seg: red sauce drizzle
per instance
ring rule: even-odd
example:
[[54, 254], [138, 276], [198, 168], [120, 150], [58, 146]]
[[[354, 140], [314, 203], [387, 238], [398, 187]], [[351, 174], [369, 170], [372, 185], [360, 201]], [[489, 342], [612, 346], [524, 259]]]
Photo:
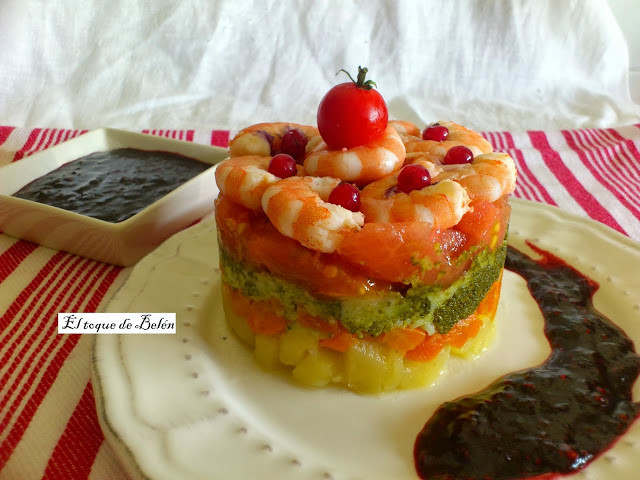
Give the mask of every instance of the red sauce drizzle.
[[640, 358], [636, 353], [632, 342], [621, 329], [594, 308], [592, 298], [599, 285], [551, 253], [529, 244], [543, 258], [537, 261], [510, 247], [507, 254], [506, 267], [524, 278], [533, 297], [539, 305], [545, 321], [544, 331], [552, 349], [550, 356], [540, 366], [506, 375], [476, 394], [443, 404], [426, 424], [417, 437], [414, 448], [415, 467], [421, 478], [433, 480], [505, 480], [539, 478], [551, 478], [581, 469], [606, 450], [623, 434], [640, 415], [640, 404], [632, 401], [633, 384], [640, 373]]

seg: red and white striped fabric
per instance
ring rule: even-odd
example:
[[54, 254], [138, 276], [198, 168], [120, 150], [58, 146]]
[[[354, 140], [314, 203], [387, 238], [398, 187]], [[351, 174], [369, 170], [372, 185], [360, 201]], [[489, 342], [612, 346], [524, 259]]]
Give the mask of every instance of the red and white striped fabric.
[[[57, 313], [61, 311], [93, 312], [102, 307], [126, 278], [130, 269], [112, 266], [66, 253], [56, 251], [0, 234], [0, 479], [113, 479], [126, 478], [105, 442], [97, 420], [92, 387], [90, 381], [90, 335], [57, 335]], [[35, 152], [80, 135], [84, 131], [57, 129], [25, 129], [0, 126], [0, 166], [19, 160]], [[191, 130], [152, 130], [145, 133], [221, 146], [228, 145], [229, 131], [195, 132]]]
[[[57, 334], [57, 312], [62, 311], [92, 312], [102, 307], [131, 271], [45, 248], [0, 234], [0, 479], [103, 479], [126, 478], [105, 442], [97, 421], [90, 377], [90, 336]], [[496, 150], [509, 152], [516, 161], [519, 177], [515, 196], [556, 206], [579, 215], [589, 217], [640, 241], [640, 124], [618, 128], [569, 130], [548, 132], [483, 132]], [[0, 166], [19, 160], [33, 153], [83, 133], [75, 130], [0, 127]], [[229, 131], [147, 130], [145, 133], [222, 146], [228, 143]]]

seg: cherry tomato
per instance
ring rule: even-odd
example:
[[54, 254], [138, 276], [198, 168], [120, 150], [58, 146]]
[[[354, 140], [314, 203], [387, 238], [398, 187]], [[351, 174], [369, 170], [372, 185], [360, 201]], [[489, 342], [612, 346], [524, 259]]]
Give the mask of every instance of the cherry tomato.
[[364, 81], [368, 69], [359, 67], [357, 80], [353, 80], [349, 74], [345, 71], [353, 81], [337, 85], [328, 91], [320, 103], [317, 116], [318, 129], [323, 139], [332, 150], [353, 147], [366, 144], [382, 136], [387, 126], [388, 114], [386, 103], [378, 91], [371, 88], [376, 84], [370, 80]]

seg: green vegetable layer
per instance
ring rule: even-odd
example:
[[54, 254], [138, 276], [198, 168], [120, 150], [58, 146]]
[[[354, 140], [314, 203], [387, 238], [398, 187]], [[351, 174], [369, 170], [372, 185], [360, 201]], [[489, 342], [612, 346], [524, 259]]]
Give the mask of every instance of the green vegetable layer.
[[398, 327], [421, 327], [430, 332], [447, 333], [457, 322], [473, 313], [492, 285], [499, 277], [504, 265], [507, 246], [506, 239], [496, 252], [490, 252], [488, 248], [477, 254], [467, 272], [447, 288], [431, 285], [412, 285], [405, 293], [394, 292], [377, 295], [329, 300], [319, 299], [302, 287], [280, 278], [265, 270], [258, 270], [249, 265], [234, 258], [224, 247], [220, 246], [220, 265], [223, 281], [253, 300], [278, 299], [283, 306], [285, 318], [292, 322], [296, 320], [298, 307], [304, 307], [311, 315], [320, 317], [329, 322], [340, 321], [350, 332], [358, 334], [368, 333], [375, 336]]

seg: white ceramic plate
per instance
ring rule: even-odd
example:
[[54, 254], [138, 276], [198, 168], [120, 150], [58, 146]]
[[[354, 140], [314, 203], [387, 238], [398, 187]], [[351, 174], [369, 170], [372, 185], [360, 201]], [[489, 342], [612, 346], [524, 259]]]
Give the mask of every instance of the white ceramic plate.
[[[215, 224], [211, 218], [171, 238], [137, 265], [128, 281], [106, 308], [112, 312], [177, 312], [177, 335], [97, 335], [93, 354], [94, 380], [99, 417], [106, 437], [133, 478], [168, 479], [360, 479], [375, 480], [416, 479], [412, 455], [414, 438], [440, 403], [479, 390], [504, 373], [541, 363], [550, 351], [542, 332], [543, 319], [522, 278], [505, 270], [496, 341], [478, 360], [468, 362], [452, 359], [448, 371], [432, 389], [397, 392], [380, 397], [359, 395], [339, 389], [312, 390], [298, 387], [283, 376], [264, 372], [253, 362], [250, 351], [227, 329], [220, 303]], [[640, 245], [600, 224], [539, 204], [514, 199], [509, 243], [523, 250], [525, 238], [557, 255], [601, 284], [594, 300], [597, 308], [620, 324], [638, 346], [640, 342]], [[614, 447], [578, 474], [576, 478], [635, 480], [640, 466], [640, 425], [636, 424]], [[640, 398], [640, 384], [636, 384], [634, 396]]]
[[210, 186], [215, 183], [213, 168], [209, 168], [129, 218], [119, 223], [112, 223], [51, 206], [11, 196], [23, 186], [68, 162], [95, 152], [127, 147], [139, 149], [172, 152], [193, 158], [213, 165], [229, 155], [226, 149], [149, 135], [105, 128], [92, 131], [3, 167], [0, 171], [0, 230], [9, 235], [38, 243], [45, 246], [117, 265], [130, 266], [153, 250], [165, 240], [180, 230], [192, 224], [214, 209], [215, 192]]

